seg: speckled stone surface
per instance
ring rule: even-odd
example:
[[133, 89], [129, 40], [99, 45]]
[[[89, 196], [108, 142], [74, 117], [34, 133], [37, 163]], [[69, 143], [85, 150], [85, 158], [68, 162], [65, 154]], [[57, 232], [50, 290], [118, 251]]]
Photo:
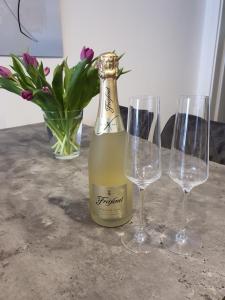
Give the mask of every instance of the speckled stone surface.
[[[137, 255], [130, 253], [121, 246], [120, 237], [125, 227], [110, 229], [99, 227], [90, 220], [87, 204], [88, 197], [87, 156], [91, 129], [86, 127], [83, 133], [83, 145], [80, 157], [70, 161], [58, 161], [53, 159], [50, 152], [44, 124], [0, 130], [0, 300], [7, 300], [152, 300], [220, 300], [225, 299], [225, 166], [210, 163], [210, 178], [206, 183], [193, 190], [187, 206], [187, 212], [192, 228], [201, 234], [204, 246], [190, 257], [179, 256], [162, 249], [153, 249], [150, 254]], [[146, 222], [160, 231], [165, 226], [174, 228], [179, 219], [181, 204], [179, 187], [170, 180], [166, 174], [166, 165], [164, 165], [164, 174], [158, 182], [149, 187], [146, 193], [145, 208]], [[168, 160], [168, 154], [163, 153], [165, 164]], [[137, 221], [134, 215], [133, 223]]]

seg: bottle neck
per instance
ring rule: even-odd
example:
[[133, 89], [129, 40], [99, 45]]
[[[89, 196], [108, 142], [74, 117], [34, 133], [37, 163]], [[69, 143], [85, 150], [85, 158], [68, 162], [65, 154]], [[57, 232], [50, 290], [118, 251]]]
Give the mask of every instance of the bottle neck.
[[103, 78], [105, 79], [100, 78], [100, 91], [99, 106], [97, 118], [95, 128], [95, 132], [98, 136], [104, 133], [114, 133], [124, 131], [123, 121], [122, 120], [119, 107], [117, 93], [117, 89], [116, 78]]

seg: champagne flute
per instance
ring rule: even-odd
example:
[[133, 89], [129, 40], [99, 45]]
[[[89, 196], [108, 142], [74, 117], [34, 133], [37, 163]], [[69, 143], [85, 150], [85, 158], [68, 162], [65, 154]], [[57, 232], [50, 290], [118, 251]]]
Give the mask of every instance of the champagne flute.
[[187, 222], [185, 214], [185, 204], [189, 194], [193, 188], [203, 183], [208, 179], [209, 167], [209, 99], [205, 96], [182, 96], [179, 102], [178, 113], [177, 111], [173, 136], [170, 159], [169, 174], [170, 178], [180, 186], [183, 192], [183, 218], [181, 229], [174, 235], [169, 237], [174, 241], [170, 245], [170, 250], [178, 254], [188, 255], [194, 250], [201, 247], [202, 243], [200, 237], [189, 228]]
[[144, 194], [147, 187], [152, 183], [160, 178], [161, 174], [161, 151], [160, 128], [160, 108], [159, 97], [151, 96], [139, 96], [141, 97], [131, 98], [128, 112], [127, 133], [125, 157], [125, 174], [129, 180], [138, 186], [140, 194], [139, 221], [139, 226], [133, 226], [129, 225], [121, 238], [124, 246], [133, 252], [138, 253], [147, 253], [151, 250], [152, 240], [146, 229], [143, 215], [144, 205], [143, 206], [144, 198]]

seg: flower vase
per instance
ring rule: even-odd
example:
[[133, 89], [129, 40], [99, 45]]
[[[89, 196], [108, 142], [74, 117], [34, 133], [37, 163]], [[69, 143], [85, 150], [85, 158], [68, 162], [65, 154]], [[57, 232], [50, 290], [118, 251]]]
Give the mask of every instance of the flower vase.
[[83, 110], [75, 110], [73, 111], [44, 111], [44, 118], [51, 147], [53, 154], [56, 159], [69, 160], [79, 156], [80, 152], [81, 137], [82, 131], [82, 126]]

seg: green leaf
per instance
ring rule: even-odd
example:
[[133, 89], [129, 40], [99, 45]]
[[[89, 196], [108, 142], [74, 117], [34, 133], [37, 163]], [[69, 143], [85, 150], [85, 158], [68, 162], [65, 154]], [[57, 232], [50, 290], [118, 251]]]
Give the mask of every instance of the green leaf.
[[92, 98], [98, 94], [100, 90], [100, 86], [98, 74], [98, 70], [92, 67], [93, 68], [90, 68], [86, 74], [84, 85], [84, 89], [83, 89], [81, 97], [78, 103], [77, 102], [77, 107], [78, 109], [82, 109], [88, 105]]
[[31, 79], [26, 75], [24, 71], [24, 67], [22, 63], [19, 58], [13, 55], [11, 55], [13, 63], [13, 68], [16, 73], [17, 73], [17, 79], [19, 76], [20, 80], [20, 83], [22, 80], [23, 84], [23, 88], [27, 89], [34, 88], [34, 85]]
[[64, 63], [64, 70], [65, 74], [64, 81], [64, 86], [66, 93], [69, 85], [69, 83], [72, 75], [72, 71], [69, 67], [67, 63], [67, 60], [65, 60]]
[[125, 74], [131, 72], [131, 70], [124, 71], [124, 69], [123, 68], [119, 68], [118, 74], [117, 77], [118, 80], [120, 76]]
[[124, 53], [118, 56], [118, 61], [122, 58], [124, 58], [122, 57], [126, 54]]
[[0, 80], [0, 88], [6, 89], [7, 90], [13, 93], [20, 95], [21, 90], [13, 80], [1, 77]]
[[38, 69], [39, 73], [40, 76], [45, 77], [43, 64], [41, 60], [41, 64], [40, 62]]
[[83, 78], [84, 78], [83, 74], [86, 66], [87, 64], [87, 60], [84, 60], [82, 61], [75, 66], [77, 67], [73, 69], [72, 72], [71, 78], [68, 84], [68, 86], [65, 97], [66, 106], [68, 110], [74, 109], [74, 101], [75, 101], [79, 100], [82, 92], [82, 90], [84, 87]]
[[61, 108], [63, 111], [63, 99], [64, 89], [63, 82], [63, 78], [64, 60], [61, 65], [59, 65], [55, 68], [53, 77], [52, 86], [53, 92], [58, 104]]
[[29, 87], [23, 82], [19, 76], [15, 75], [17, 79], [17, 80], [19, 83], [22, 89], [26, 90], [30, 88], [31, 87]]
[[37, 80], [39, 88], [46, 87], [48, 87], [51, 92], [53, 93], [52, 88], [52, 87], [48, 82], [46, 79], [44, 72], [44, 69], [42, 61], [39, 65], [38, 69]]
[[57, 107], [56, 107], [53, 95], [46, 93], [45, 94], [42, 90], [38, 89], [33, 92], [33, 97], [32, 102], [33, 102], [38, 105], [43, 109], [41, 110], [50, 111], [55, 111], [59, 108]]
[[30, 77], [34, 83], [37, 88], [41, 88], [42, 87], [41, 84], [39, 77], [39, 75], [38, 70], [31, 65], [28, 65], [27, 67], [27, 71], [30, 76]]

